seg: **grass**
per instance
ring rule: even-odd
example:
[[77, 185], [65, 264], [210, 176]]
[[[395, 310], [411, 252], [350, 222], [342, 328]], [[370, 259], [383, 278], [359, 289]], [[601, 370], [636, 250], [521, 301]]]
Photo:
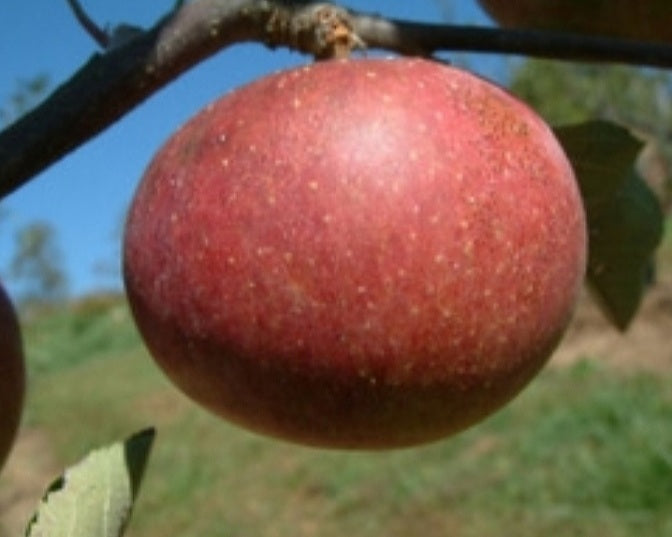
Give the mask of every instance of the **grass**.
[[32, 309], [22, 314], [22, 328], [26, 349], [26, 353], [30, 360], [30, 373], [34, 375], [48, 373], [54, 370], [62, 371], [81, 362], [115, 356], [119, 353], [139, 345], [138, 335], [130, 320], [130, 313], [118, 294], [94, 295], [55, 309]]
[[370, 454], [313, 450], [258, 437], [219, 421], [190, 403], [169, 385], [142, 348], [122, 301], [110, 299], [76, 304], [61, 311], [30, 319], [26, 331], [31, 384], [25, 425], [46, 431], [61, 462], [75, 462], [88, 449], [123, 437], [149, 424], [157, 425], [159, 434], [129, 535], [136, 537], [179, 535], [185, 537], [290, 536], [294, 537], [445, 536], [469, 537], [586, 536], [624, 537], [639, 533], [652, 537], [672, 535], [672, 372], [659, 375], [611, 371], [596, 360], [584, 360], [565, 368], [548, 368], [517, 400], [483, 424], [451, 439], [420, 448]]

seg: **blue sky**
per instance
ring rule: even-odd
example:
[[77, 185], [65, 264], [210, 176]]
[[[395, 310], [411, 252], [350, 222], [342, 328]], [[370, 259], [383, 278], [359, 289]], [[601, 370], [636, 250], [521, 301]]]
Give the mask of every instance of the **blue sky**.
[[[33, 179], [29, 184], [0, 202], [6, 215], [0, 222], [0, 272], [6, 268], [13, 252], [14, 231], [22, 225], [35, 220], [45, 220], [55, 227], [64, 267], [69, 277], [71, 294], [78, 295], [101, 288], [122, 288], [119, 278], [101, 275], [95, 267], [102, 262], [114, 265], [119, 262], [119, 230], [135, 187], [145, 167], [158, 147], [180, 124], [209, 102], [231, 89], [275, 70], [310, 61], [300, 54], [281, 50], [271, 51], [260, 45], [245, 45], [230, 48], [190, 70], [178, 80], [162, 90], [110, 128]], [[4, 9], [0, 25], [0, 105], [6, 104], [20, 80], [27, 80], [40, 73], [48, 75], [52, 89], [63, 82], [97, 50], [95, 44], [75, 21], [65, 0], [24, 0]], [[393, 17], [435, 22], [449, 16], [452, 21], [479, 24], [490, 24], [473, 0], [417, 0], [413, 2], [350, 0], [341, 3], [355, 9], [380, 13]], [[84, 7], [99, 24], [128, 23], [148, 27], [172, 5], [172, 0], [81, 0]], [[469, 65], [486, 76], [495, 77], [499, 63], [485, 57], [477, 57]], [[8, 284], [10, 295], [15, 290]]]

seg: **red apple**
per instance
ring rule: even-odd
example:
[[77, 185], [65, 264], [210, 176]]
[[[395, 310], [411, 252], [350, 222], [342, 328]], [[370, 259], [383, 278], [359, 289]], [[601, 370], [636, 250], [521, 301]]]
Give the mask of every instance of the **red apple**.
[[667, 0], [522, 0], [518, 1], [504, 0], [478, 0], [483, 8], [501, 25], [513, 28], [531, 28], [574, 32], [651, 41], [672, 42], [672, 4]]
[[530, 108], [493, 84], [461, 70], [420, 59], [330, 61], [269, 76], [219, 99], [183, 126], [156, 155], [137, 190], [125, 229], [124, 270], [127, 292], [137, 324], [153, 357], [184, 392], [221, 416], [256, 431], [310, 445], [345, 448], [383, 448], [410, 445], [437, 439], [476, 423], [512, 398], [541, 368], [560, 339], [571, 313], [584, 272], [586, 244], [584, 212], [572, 169], [551, 131]]
[[18, 429], [23, 406], [25, 387], [25, 376], [22, 344], [19, 325], [11, 303], [4, 290], [0, 286], [0, 467], [1, 469], [9, 453], [15, 439]]

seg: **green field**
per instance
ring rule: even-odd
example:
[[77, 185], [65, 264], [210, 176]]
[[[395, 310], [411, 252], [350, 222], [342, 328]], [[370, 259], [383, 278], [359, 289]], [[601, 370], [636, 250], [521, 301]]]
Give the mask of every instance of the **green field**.
[[58, 465], [74, 462], [90, 448], [119, 439], [150, 424], [158, 428], [157, 440], [129, 534], [135, 537], [178, 535], [182, 537], [296, 536], [453, 536], [464, 537], [587, 536], [622, 537], [638, 534], [653, 537], [672, 536], [672, 372], [615, 371], [591, 356], [564, 367], [549, 367], [517, 400], [485, 423], [459, 436], [421, 448], [370, 454], [313, 450], [258, 437], [226, 424], [198, 409], [170, 386], [142, 348], [123, 301], [112, 297], [85, 300], [57, 312], [34, 316], [24, 324], [30, 365], [30, 389], [24, 429], [44, 432]]
[[[453, 438], [420, 448], [378, 453], [354, 453], [314, 450], [260, 437], [224, 423], [196, 407], [169, 384], [143, 349], [122, 296], [98, 296], [80, 300], [57, 310], [22, 315], [29, 366], [29, 391], [22, 438], [39, 439], [28, 454], [14, 453], [0, 481], [0, 537], [19, 534], [6, 530], [9, 508], [20, 499], [31, 509], [46, 485], [66, 465], [75, 462], [90, 449], [123, 438], [151, 424], [157, 427], [158, 435], [129, 534], [133, 537], [344, 537], [444, 537], [632, 536], [669, 537], [672, 533], [672, 348], [668, 345], [672, 312], [672, 228], [670, 221], [659, 257], [662, 277], [631, 333], [621, 336], [584, 315], [581, 333], [570, 333], [561, 350], [574, 359], [550, 365], [512, 404], [479, 426]], [[621, 361], [586, 351], [581, 342], [601, 341], [606, 335], [613, 340]], [[38, 483], [24, 483], [22, 466], [34, 465]], [[49, 470], [44, 471], [30, 453], [48, 454]]]

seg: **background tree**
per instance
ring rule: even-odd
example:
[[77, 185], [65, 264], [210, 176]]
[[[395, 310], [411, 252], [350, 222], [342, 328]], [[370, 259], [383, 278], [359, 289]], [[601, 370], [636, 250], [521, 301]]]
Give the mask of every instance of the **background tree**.
[[25, 305], [46, 304], [53, 304], [63, 300], [67, 294], [67, 278], [62, 266], [60, 253], [55, 232], [52, 226], [45, 222], [36, 221], [28, 224], [20, 228], [15, 234], [16, 250], [10, 266], [10, 277], [19, 287], [21, 300]]
[[44, 95], [49, 86], [49, 77], [45, 74], [39, 74], [27, 79], [18, 81], [17, 86], [13, 93], [9, 96], [8, 101], [4, 106], [0, 107], [0, 124], [7, 124], [13, 122], [35, 106]]
[[123, 238], [123, 233], [126, 216], [125, 211], [119, 218], [109, 236], [111, 245], [110, 250], [110, 254], [104, 258], [97, 261], [92, 269], [98, 277], [99, 276], [104, 283], [101, 285], [105, 286], [109, 282], [109, 287], [114, 288], [117, 282], [121, 281], [121, 245]]

